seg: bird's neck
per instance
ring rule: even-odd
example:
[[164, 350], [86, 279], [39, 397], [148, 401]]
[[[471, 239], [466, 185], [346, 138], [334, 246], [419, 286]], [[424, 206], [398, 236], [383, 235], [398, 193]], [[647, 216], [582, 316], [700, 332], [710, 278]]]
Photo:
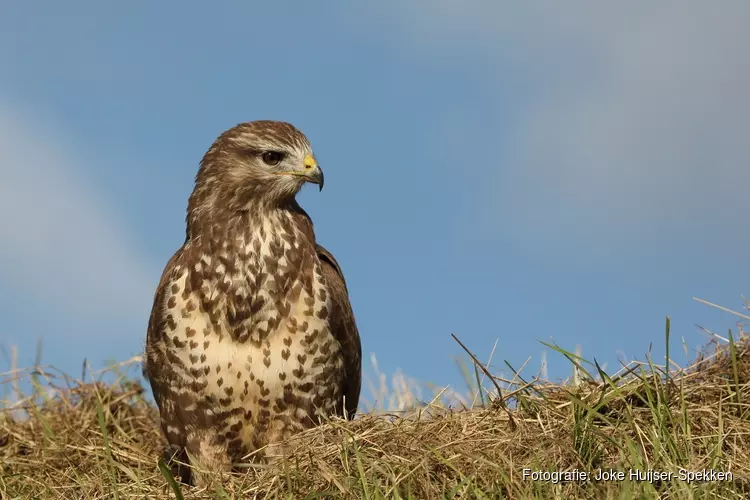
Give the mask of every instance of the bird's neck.
[[189, 211], [187, 217], [186, 241], [206, 237], [213, 240], [230, 238], [254, 233], [265, 228], [278, 226], [288, 232], [292, 231], [300, 233], [301, 237], [314, 244], [315, 240], [313, 225], [309, 216], [301, 207], [294, 198], [275, 204], [250, 203], [241, 210], [233, 211], [210, 210], [206, 211], [195, 209]]
[[209, 207], [190, 203], [186, 219], [186, 241], [214, 232], [219, 227], [241, 232], [250, 231], [268, 222], [290, 221], [306, 236], [315, 239], [311, 218], [294, 197], [270, 204], [263, 202], [249, 202], [240, 210], [229, 210], [216, 207]]

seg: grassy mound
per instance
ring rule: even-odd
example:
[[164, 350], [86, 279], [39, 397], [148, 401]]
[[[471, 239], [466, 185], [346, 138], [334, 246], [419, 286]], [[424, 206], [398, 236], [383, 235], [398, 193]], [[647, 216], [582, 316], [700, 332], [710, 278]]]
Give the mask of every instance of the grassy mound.
[[[717, 348], [687, 368], [666, 370], [652, 363], [634, 363], [612, 377], [573, 354], [563, 352], [576, 367], [578, 376], [571, 382], [552, 384], [516, 375], [512, 380], [489, 380], [499, 385], [474, 408], [449, 409], [438, 396], [433, 402], [400, 414], [367, 413], [350, 422], [336, 420], [295, 437], [295, 458], [275, 466], [253, 465], [227, 483], [221, 491], [206, 492], [175, 482], [159, 458], [164, 446], [158, 427], [158, 415], [138, 382], [124, 375], [112, 376], [113, 371], [93, 382], [76, 381], [40, 368], [10, 372], [0, 378], [17, 392], [19, 380], [25, 376], [33, 388], [29, 396], [4, 403], [0, 416], [0, 498], [309, 498], [572, 498], [695, 497], [748, 498], [750, 487], [750, 343], [744, 338]], [[595, 474], [611, 470], [625, 477], [596, 481]], [[706, 478], [682, 476], [701, 471], [715, 476]]]

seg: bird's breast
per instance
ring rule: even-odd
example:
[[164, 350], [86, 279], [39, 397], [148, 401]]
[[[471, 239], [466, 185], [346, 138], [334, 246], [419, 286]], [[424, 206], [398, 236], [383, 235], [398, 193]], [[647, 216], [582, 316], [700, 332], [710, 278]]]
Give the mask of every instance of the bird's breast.
[[164, 304], [166, 320], [165, 345], [178, 361], [184, 376], [193, 385], [201, 388], [202, 396], [217, 409], [244, 408], [249, 414], [242, 417], [261, 423], [275, 415], [284, 414], [299, 420], [317, 407], [330, 414], [341, 396], [343, 361], [339, 344], [332, 334], [329, 322], [331, 303], [314, 246], [283, 232], [267, 228], [250, 237], [221, 246], [221, 251], [200, 256], [191, 269], [184, 268], [177, 273]]

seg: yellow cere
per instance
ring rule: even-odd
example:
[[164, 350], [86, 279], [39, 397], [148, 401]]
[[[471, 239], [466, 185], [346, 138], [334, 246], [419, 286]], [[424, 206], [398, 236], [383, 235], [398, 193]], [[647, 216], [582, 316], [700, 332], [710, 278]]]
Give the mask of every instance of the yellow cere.
[[317, 162], [316, 161], [312, 155], [306, 155], [303, 161], [304, 164], [306, 168], [313, 168], [317, 166]]

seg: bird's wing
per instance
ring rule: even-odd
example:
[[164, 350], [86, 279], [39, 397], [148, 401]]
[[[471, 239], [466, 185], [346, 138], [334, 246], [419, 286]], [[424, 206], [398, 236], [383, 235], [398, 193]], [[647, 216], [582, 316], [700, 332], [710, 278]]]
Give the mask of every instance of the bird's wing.
[[168, 261], [163, 271], [154, 295], [152, 308], [148, 323], [145, 355], [142, 362], [142, 370], [144, 378], [150, 381], [151, 377], [151, 369], [157, 368], [148, 364], [152, 345], [160, 340], [164, 320], [162, 308], [167, 287], [169, 286], [176, 263], [182, 256], [183, 249], [181, 247]]
[[144, 377], [151, 386], [154, 398], [161, 411], [162, 426], [168, 425], [174, 417], [175, 410], [173, 406], [174, 390], [179, 379], [167, 355], [163, 340], [167, 324], [171, 317], [165, 314], [165, 303], [174, 278], [175, 269], [182, 259], [184, 248], [180, 248], [171, 258], [166, 265], [161, 277], [154, 296], [154, 301], [148, 324], [146, 343], [142, 369]]
[[345, 399], [346, 414], [350, 420], [357, 410], [361, 387], [361, 346], [360, 339], [343, 274], [333, 255], [326, 249], [320, 245], [316, 245], [317, 254], [321, 262], [323, 276], [326, 281], [332, 305], [332, 312], [330, 318], [332, 333], [341, 345], [345, 366], [345, 378], [343, 392]]

